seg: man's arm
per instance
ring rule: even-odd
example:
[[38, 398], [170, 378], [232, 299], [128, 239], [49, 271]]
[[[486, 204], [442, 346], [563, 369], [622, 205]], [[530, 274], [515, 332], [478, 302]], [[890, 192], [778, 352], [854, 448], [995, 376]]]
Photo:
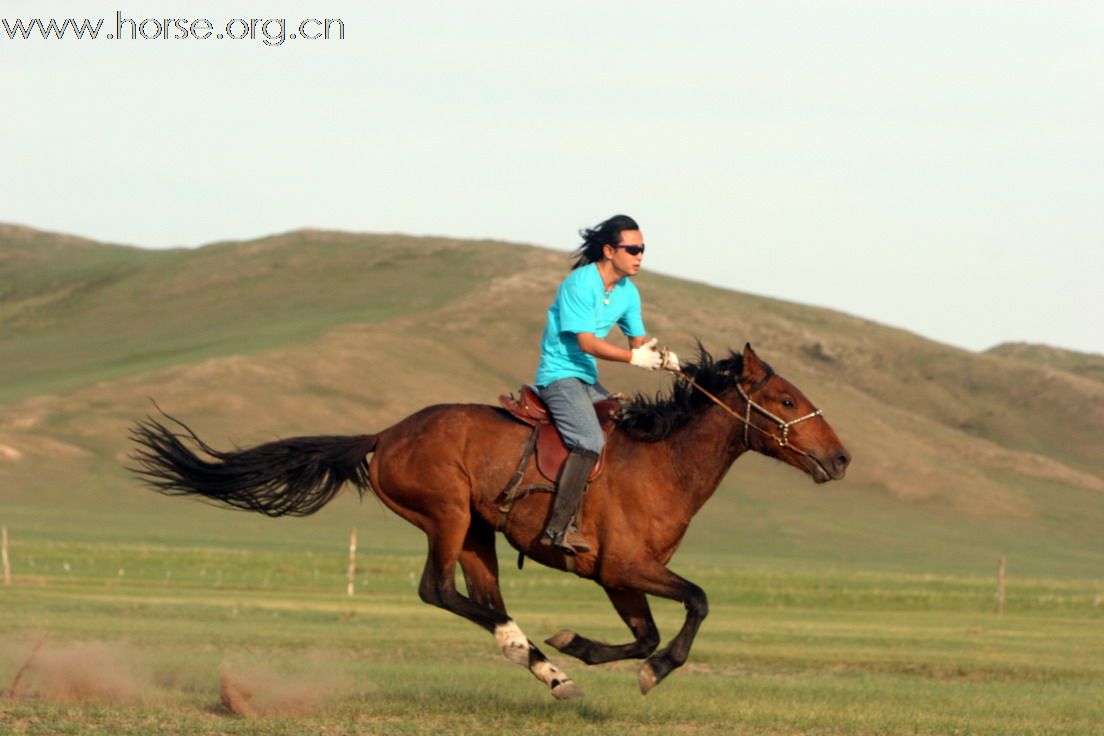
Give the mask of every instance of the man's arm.
[[595, 357], [613, 361], [625, 362], [649, 370], [655, 370], [665, 367], [662, 355], [655, 348], [656, 339], [644, 337], [632, 338], [629, 343], [635, 346], [631, 350], [620, 348], [605, 340], [597, 337], [592, 333], [576, 333], [577, 340], [581, 350]]
[[[575, 333], [580, 350], [597, 358], [611, 361], [629, 363], [632, 357], [631, 350], [619, 347], [591, 333]], [[644, 338], [631, 338], [630, 344], [633, 349], [648, 341]]]

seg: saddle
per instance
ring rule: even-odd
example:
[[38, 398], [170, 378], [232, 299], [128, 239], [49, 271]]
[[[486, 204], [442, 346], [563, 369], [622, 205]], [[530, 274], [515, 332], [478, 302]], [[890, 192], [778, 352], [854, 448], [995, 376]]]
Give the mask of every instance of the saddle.
[[[499, 396], [499, 401], [503, 408], [519, 421], [534, 427], [538, 469], [545, 478], [555, 483], [568, 452], [546, 406], [533, 386], [523, 385], [516, 400], [512, 394]], [[606, 399], [593, 404], [603, 432], [608, 439], [620, 415], [621, 403], [616, 399]], [[593, 481], [600, 473], [604, 464], [604, 448], [587, 481]]]

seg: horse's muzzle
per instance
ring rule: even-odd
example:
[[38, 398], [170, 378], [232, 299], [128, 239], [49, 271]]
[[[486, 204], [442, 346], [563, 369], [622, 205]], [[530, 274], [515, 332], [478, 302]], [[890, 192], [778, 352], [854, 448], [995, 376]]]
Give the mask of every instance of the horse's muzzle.
[[823, 483], [833, 480], [840, 480], [844, 478], [847, 468], [852, 460], [848, 451], [841, 446], [823, 456], [810, 455], [810, 459], [814, 461], [811, 474], [815, 482]]

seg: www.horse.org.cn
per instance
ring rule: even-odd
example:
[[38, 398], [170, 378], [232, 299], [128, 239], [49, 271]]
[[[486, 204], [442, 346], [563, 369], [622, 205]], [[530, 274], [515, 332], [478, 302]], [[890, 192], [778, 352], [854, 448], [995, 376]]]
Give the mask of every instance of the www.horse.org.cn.
[[345, 40], [345, 26], [343, 20], [338, 18], [310, 18], [289, 24], [286, 18], [233, 18], [220, 25], [205, 18], [151, 18], [139, 19], [124, 17], [123, 11], [116, 11], [113, 29], [104, 18], [85, 19], [0, 19], [0, 24], [9, 41], [40, 39], [46, 40], [146, 40], [259, 40], [269, 46], [279, 46], [290, 40]]

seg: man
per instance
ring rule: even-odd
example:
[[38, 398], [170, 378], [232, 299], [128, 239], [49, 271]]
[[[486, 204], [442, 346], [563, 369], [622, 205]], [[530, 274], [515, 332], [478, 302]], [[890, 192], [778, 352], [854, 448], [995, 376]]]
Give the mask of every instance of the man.
[[[558, 481], [553, 510], [540, 543], [554, 546], [569, 555], [590, 551], [590, 546], [572, 523], [581, 505], [588, 478], [606, 442], [592, 404], [610, 395], [598, 381], [597, 359], [622, 362], [650, 370], [679, 368], [677, 355], [656, 351], [656, 339], [648, 339], [642, 319], [640, 295], [630, 278], [639, 272], [645, 246], [641, 231], [633, 218], [618, 214], [593, 228], [580, 231], [583, 241], [577, 250], [572, 272], [562, 283], [548, 312], [535, 382], [569, 450]], [[628, 348], [620, 347], [604, 339], [615, 323], [628, 339]]]

